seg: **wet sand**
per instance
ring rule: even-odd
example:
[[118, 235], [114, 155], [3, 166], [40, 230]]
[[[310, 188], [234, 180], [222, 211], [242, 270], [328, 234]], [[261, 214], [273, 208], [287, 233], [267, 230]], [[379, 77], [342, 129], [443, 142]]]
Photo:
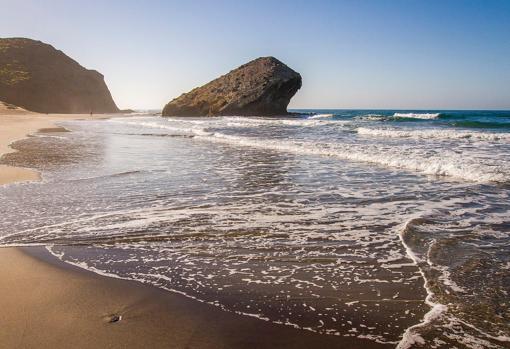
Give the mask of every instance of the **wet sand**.
[[[2, 107], [0, 110], [0, 156], [14, 151], [10, 146], [12, 142], [25, 138], [30, 134], [32, 134], [43, 128], [51, 128], [55, 127], [54, 123], [59, 121], [83, 118], [105, 118], [106, 116], [102, 115], [98, 115], [91, 117], [89, 115], [67, 114], [52, 114], [48, 115], [35, 113], [21, 114], [17, 114], [10, 110]], [[0, 185], [16, 182], [39, 180], [40, 176], [38, 172], [30, 169], [0, 165]]]
[[[372, 348], [394, 347], [355, 338], [321, 335], [223, 311], [215, 307], [169, 292], [135, 282], [105, 277], [61, 262], [42, 248], [0, 248], [0, 333], [0, 347], [11, 348], [237, 348]], [[12, 152], [9, 144], [43, 128], [53, 128], [56, 121], [90, 117], [77, 115], [44, 115], [38, 114], [4, 115], [0, 111], [0, 154]], [[0, 184], [39, 179], [39, 175], [36, 171], [2, 165], [0, 169]]]
[[[222, 311], [214, 307], [159, 289], [130, 281], [104, 277], [63, 263], [41, 248], [20, 249], [4, 248], [0, 250], [0, 326], [0, 342], [2, 347], [11, 348], [232, 348], [368, 348], [390, 347], [366, 341], [334, 336], [319, 335], [311, 332], [276, 325], [256, 319]], [[120, 317], [120, 321], [110, 322], [116, 316]]]

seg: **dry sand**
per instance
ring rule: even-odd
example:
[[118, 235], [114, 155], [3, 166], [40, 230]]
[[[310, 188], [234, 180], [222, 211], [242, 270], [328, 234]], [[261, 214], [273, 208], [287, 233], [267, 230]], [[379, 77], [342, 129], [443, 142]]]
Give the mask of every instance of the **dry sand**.
[[0, 115], [18, 115], [33, 114], [37, 114], [37, 113], [29, 111], [23, 108], [1, 101], [0, 102]]
[[[0, 248], [0, 348], [229, 348], [373, 348], [390, 347], [364, 340], [317, 334], [222, 311], [215, 307], [175, 294], [135, 282], [104, 277], [60, 262], [43, 248], [20, 249], [14, 248]], [[39, 129], [53, 127], [55, 121], [84, 117], [75, 115], [47, 115], [34, 114], [4, 115], [0, 112], [0, 153], [10, 152], [9, 144]], [[0, 184], [37, 179], [39, 174], [31, 170], [0, 166]], [[121, 321], [109, 322], [112, 316], [121, 316]]]

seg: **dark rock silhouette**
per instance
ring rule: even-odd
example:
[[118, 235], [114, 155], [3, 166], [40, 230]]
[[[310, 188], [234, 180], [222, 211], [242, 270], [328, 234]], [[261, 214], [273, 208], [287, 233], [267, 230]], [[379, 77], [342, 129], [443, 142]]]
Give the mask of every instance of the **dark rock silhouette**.
[[105, 83], [103, 75], [94, 70], [88, 70], [62, 52], [49, 45], [42, 42], [24, 38], [0, 38], [0, 100], [19, 106], [32, 111], [44, 113], [110, 113], [119, 112]]
[[204, 116], [227, 115], [254, 116], [267, 116], [286, 115], [289, 102], [302, 85], [301, 75], [273, 57], [261, 57], [241, 66], [201, 87], [196, 88], [189, 92], [184, 94], [168, 103], [164, 108], [162, 114], [164, 116]]

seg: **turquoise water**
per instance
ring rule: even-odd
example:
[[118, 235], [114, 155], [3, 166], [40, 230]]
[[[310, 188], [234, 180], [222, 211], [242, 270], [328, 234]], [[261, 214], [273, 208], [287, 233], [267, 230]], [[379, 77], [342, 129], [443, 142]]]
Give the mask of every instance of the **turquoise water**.
[[[326, 109], [292, 109], [291, 112], [301, 113], [326, 114], [332, 114], [332, 120], [346, 120], [354, 118], [370, 118], [384, 122], [391, 123], [408, 123], [410, 126], [413, 123], [423, 123], [423, 126], [427, 125], [431, 126], [442, 127], [490, 129], [506, 131], [510, 130], [510, 111], [487, 111], [465, 110], [360, 110]], [[420, 125], [414, 125], [416, 128]]]

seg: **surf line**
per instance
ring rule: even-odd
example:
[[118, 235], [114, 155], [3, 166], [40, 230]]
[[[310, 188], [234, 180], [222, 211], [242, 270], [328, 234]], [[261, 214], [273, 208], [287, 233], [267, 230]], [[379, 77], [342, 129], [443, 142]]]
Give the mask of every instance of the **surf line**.
[[[421, 217], [418, 215], [406, 221], [398, 230], [399, 238], [406, 251], [407, 256], [409, 257], [418, 268], [421, 275], [424, 281], [424, 287], [427, 293], [425, 300], [425, 302], [431, 309], [425, 314], [423, 319], [421, 322], [406, 329], [402, 336], [401, 340], [395, 349], [409, 349], [415, 344], [424, 345], [425, 341], [421, 335], [417, 331], [417, 329], [422, 328], [429, 324], [430, 324], [448, 310], [447, 306], [444, 304], [433, 302], [434, 294], [428, 286], [428, 281], [423, 270], [420, 266], [421, 263], [425, 262], [414, 253], [404, 240], [404, 235], [405, 233], [413, 222]], [[428, 255], [426, 261], [428, 264]]]

